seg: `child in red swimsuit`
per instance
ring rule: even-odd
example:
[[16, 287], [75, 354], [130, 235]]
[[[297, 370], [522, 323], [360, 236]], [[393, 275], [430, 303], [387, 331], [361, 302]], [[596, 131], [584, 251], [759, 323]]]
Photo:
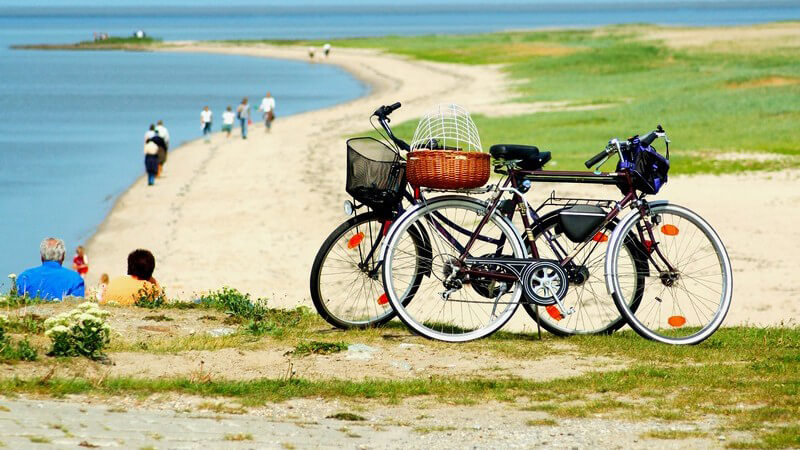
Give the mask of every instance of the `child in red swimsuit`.
[[76, 247], [76, 254], [73, 259], [73, 269], [76, 270], [81, 277], [85, 277], [86, 273], [88, 273], [89, 268], [88, 263], [88, 257], [85, 253], [85, 249], [81, 246]]

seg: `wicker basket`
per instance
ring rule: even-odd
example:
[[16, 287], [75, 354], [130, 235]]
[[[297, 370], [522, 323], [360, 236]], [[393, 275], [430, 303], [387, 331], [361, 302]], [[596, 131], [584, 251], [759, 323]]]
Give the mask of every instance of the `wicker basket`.
[[488, 181], [490, 174], [490, 155], [485, 153], [448, 150], [416, 150], [409, 153], [407, 157], [406, 176], [409, 183], [417, 187], [425, 187], [441, 189], [464, 189], [480, 187]]

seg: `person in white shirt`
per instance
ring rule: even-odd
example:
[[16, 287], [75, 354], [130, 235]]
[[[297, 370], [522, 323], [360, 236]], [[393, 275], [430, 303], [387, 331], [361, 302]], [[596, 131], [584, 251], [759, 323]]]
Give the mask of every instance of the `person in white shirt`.
[[265, 124], [265, 131], [268, 132], [271, 130], [271, 124], [275, 117], [274, 113], [275, 107], [275, 99], [272, 97], [270, 92], [268, 91], [262, 101], [258, 109], [262, 112]]
[[228, 106], [225, 112], [224, 110], [222, 117], [223, 119], [222, 131], [226, 132], [227, 134], [226, 136], [229, 138], [231, 134], [235, 118], [235, 114], [232, 110], [232, 106]]
[[201, 119], [202, 131], [206, 142], [209, 142], [210, 140], [211, 127], [213, 114], [209, 107], [205, 106], [201, 113]]
[[323, 53], [327, 60], [328, 55], [329, 56], [331, 49], [331, 44], [329, 43], [325, 43], [323, 47]]
[[169, 147], [170, 135], [168, 129], [164, 125], [162, 120], [158, 120], [157, 124], [155, 128], [155, 132], [164, 140], [167, 151]]

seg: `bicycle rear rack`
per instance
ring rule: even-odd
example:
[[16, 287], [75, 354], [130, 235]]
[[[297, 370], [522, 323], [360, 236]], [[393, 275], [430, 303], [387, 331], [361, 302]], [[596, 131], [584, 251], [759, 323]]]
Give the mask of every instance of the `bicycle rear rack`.
[[575, 198], [555, 197], [555, 191], [552, 191], [549, 197], [541, 204], [535, 210], [537, 213], [544, 208], [548, 206], [558, 206], [567, 207], [579, 205], [587, 205], [598, 206], [608, 210], [617, 202], [613, 200], [581, 198]]

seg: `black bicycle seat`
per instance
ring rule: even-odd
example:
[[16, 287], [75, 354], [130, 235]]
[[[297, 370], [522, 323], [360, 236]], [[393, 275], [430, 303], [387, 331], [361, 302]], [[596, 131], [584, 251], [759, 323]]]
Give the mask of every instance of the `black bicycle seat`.
[[538, 147], [534, 146], [507, 144], [500, 144], [491, 146], [490, 151], [491, 156], [496, 159], [507, 160], [521, 160], [518, 164], [522, 170], [540, 170], [551, 158], [551, 153], [548, 151], [540, 152]]

